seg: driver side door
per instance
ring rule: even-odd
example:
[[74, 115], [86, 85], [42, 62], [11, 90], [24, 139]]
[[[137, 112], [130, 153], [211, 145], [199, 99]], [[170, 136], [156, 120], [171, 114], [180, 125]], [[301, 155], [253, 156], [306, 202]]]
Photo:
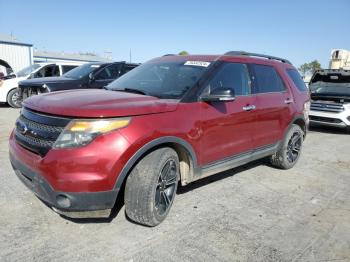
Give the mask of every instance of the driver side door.
[[232, 88], [235, 92], [235, 100], [227, 102], [220, 101], [218, 102], [200, 102], [201, 124], [201, 157], [200, 161], [202, 165], [207, 165], [241, 154], [245, 153], [249, 154], [253, 147], [252, 138], [255, 117], [254, 110], [249, 110], [250, 106], [254, 105], [255, 97], [251, 96], [251, 81], [249, 71], [247, 65], [242, 63], [224, 63], [221, 67], [211, 79], [206, 86], [203, 93], [219, 88]]

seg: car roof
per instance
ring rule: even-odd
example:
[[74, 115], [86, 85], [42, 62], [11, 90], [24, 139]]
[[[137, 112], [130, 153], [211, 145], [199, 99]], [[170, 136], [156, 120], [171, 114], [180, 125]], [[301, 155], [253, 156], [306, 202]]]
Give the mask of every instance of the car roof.
[[278, 66], [284, 65], [286, 67], [290, 68], [294, 68], [292, 64], [286, 59], [262, 54], [251, 53], [240, 51], [232, 51], [224, 54], [218, 55], [174, 55], [168, 54], [164, 56], [151, 60], [152, 61], [156, 61], [159, 59], [163, 61], [203, 61], [211, 62], [218, 61], [231, 61], [238, 60], [241, 62], [257, 63], [270, 64], [274, 64]]

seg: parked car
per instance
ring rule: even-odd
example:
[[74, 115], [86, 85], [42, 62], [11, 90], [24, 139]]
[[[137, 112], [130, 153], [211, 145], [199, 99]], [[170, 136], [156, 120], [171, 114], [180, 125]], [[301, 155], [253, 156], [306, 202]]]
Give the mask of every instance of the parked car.
[[25, 80], [19, 83], [19, 92], [21, 101], [33, 95], [37, 95], [43, 93], [73, 89], [94, 88], [102, 88], [110, 83], [120, 76], [138, 66], [139, 64], [120, 62], [107, 63], [99, 62], [95, 62], [91, 63], [87, 63], [74, 69], [60, 77], [55, 77]]
[[8, 103], [12, 107], [17, 108], [21, 106], [17, 90], [19, 81], [27, 79], [34, 79], [43, 77], [47, 77], [60, 76], [63, 74], [80, 65], [82, 63], [60, 63], [37, 63], [25, 68], [21, 70], [16, 74], [12, 74], [4, 78], [0, 87], [0, 103]]
[[24, 107], [9, 140], [10, 160], [19, 179], [58, 213], [68, 217], [93, 217], [108, 216], [116, 201], [119, 192], [124, 192], [126, 215], [135, 222], [150, 226], [158, 225], [165, 219], [173, 203], [179, 182], [184, 186], [197, 180], [247, 163], [260, 158], [269, 157], [273, 165], [282, 169], [292, 168], [299, 159], [308, 123], [309, 95], [296, 68], [285, 59], [263, 55], [240, 52], [229, 52], [224, 55], [186, 56], [166, 56], [154, 59], [132, 70], [107, 86], [107, 90], [76, 90], [44, 94], [40, 96], [34, 96], [24, 101]]
[[350, 132], [350, 70], [334, 69], [329, 69], [323, 70], [316, 71], [311, 79], [309, 87], [310, 86], [311, 96], [310, 123], [320, 125], [338, 127], [346, 129]]

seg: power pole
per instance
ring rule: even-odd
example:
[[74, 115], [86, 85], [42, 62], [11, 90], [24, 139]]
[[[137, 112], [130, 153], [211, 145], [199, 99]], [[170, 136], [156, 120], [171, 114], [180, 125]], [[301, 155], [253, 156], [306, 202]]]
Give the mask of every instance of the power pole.
[[131, 49], [130, 47], [129, 56], [129, 61], [131, 64], [132, 58]]

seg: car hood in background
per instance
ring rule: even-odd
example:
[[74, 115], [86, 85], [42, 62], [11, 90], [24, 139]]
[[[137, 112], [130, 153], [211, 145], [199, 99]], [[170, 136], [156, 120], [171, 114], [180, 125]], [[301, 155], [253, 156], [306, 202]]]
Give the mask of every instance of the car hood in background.
[[155, 97], [123, 92], [103, 90], [94, 90], [83, 89], [79, 90], [63, 91], [45, 94], [38, 96], [34, 96], [27, 99], [23, 102], [24, 107], [40, 112], [60, 116], [64, 116], [88, 118], [111, 117], [115, 117], [141, 115], [167, 112], [176, 110], [178, 101], [174, 100], [168, 100], [160, 99]]
[[19, 84], [23, 86], [23, 85], [34, 86], [42, 86], [43, 84], [58, 83], [62, 83], [74, 81], [76, 79], [67, 78], [62, 76], [60, 77], [48, 77], [38, 78], [28, 79], [20, 82]]

